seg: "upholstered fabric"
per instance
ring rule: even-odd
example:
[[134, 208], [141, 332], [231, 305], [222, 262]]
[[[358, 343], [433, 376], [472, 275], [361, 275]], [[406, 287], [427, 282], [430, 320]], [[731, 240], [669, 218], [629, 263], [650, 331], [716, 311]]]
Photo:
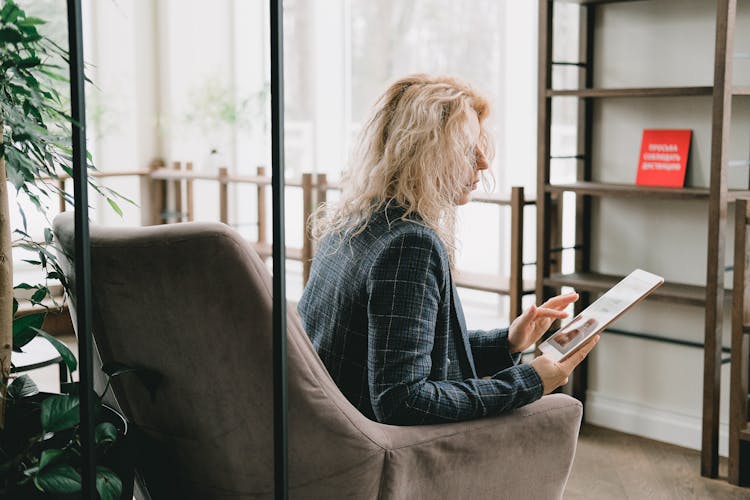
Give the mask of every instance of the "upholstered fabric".
[[349, 401], [366, 416], [380, 422], [401, 425], [445, 423], [496, 415], [539, 399], [543, 393], [542, 381], [532, 367], [516, 363], [520, 356], [512, 356], [508, 349], [507, 330], [468, 331], [458, 294], [451, 275], [448, 252], [436, 233], [421, 222], [416, 214], [405, 218], [403, 209], [390, 207], [374, 214], [365, 227], [353, 234], [329, 234], [318, 245], [307, 285], [298, 307], [306, 331], [332, 377]]
[[[235, 232], [220, 223], [192, 223], [120, 230], [92, 227], [93, 332], [101, 359], [155, 370], [163, 377], [153, 397], [137, 377], [122, 376], [113, 384], [119, 402], [128, 418], [171, 453], [161, 466], [173, 476], [173, 488], [164, 498], [226, 499], [271, 498], [273, 494], [271, 332], [271, 278], [264, 264]], [[581, 416], [581, 404], [565, 395], [548, 396], [502, 416], [457, 423], [426, 426], [397, 427], [372, 422], [355, 409], [335, 386], [290, 307], [288, 322], [289, 474], [291, 497], [302, 499], [560, 498], [572, 463]], [[73, 217], [65, 213], [55, 219], [55, 233], [67, 256], [73, 254]]]

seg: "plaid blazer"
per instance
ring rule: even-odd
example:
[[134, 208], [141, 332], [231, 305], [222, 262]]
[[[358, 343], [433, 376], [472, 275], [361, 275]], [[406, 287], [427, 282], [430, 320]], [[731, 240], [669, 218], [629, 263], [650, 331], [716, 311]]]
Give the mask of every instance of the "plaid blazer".
[[374, 215], [363, 231], [352, 238], [329, 235], [319, 243], [306, 287], [297, 307], [306, 331], [332, 377], [349, 401], [370, 419], [389, 424], [410, 425], [457, 421], [497, 414], [529, 403], [541, 397], [543, 392], [541, 379], [530, 365], [517, 364], [519, 356], [512, 356], [508, 349], [507, 329], [467, 331], [461, 304], [451, 277], [448, 253], [435, 232], [411, 220], [402, 220], [403, 210], [392, 207]]

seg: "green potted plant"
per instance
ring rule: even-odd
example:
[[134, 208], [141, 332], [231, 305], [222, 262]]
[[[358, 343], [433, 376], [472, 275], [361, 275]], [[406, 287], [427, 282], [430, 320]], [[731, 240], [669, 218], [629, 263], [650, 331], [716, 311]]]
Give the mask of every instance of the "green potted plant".
[[[78, 494], [81, 488], [80, 468], [81, 464], [79, 405], [76, 382], [68, 385], [69, 394], [41, 394], [27, 374], [16, 378], [9, 386], [5, 427], [0, 435], [0, 449], [3, 455], [0, 465], [0, 498], [64, 498]], [[127, 421], [114, 409], [102, 404], [100, 395], [97, 402], [98, 414], [95, 436], [98, 465], [96, 479], [96, 487], [102, 500], [132, 498], [133, 471], [132, 454], [123, 438], [128, 432]]]
[[[17, 319], [18, 302], [14, 296], [12, 273], [12, 247], [33, 253], [26, 262], [40, 266], [45, 275], [45, 283], [36, 285], [22, 283], [14, 288], [26, 290], [32, 304], [41, 305], [51, 298], [48, 280], [59, 280], [67, 290], [67, 284], [53, 249], [53, 235], [47, 215], [47, 205], [52, 195], [61, 195], [72, 202], [70, 195], [61, 190], [56, 180], [62, 175], [72, 175], [70, 139], [71, 118], [55, 85], [67, 82], [64, 70], [68, 52], [41, 34], [37, 28], [46, 21], [29, 16], [12, 0], [5, 0], [0, 11], [0, 427], [0, 494], [10, 494], [12, 499], [36, 495], [53, 497], [80, 491], [80, 450], [77, 384], [67, 384], [65, 394], [40, 394], [28, 376], [11, 377], [11, 351], [21, 349], [36, 336], [43, 336], [56, 348], [70, 373], [76, 370], [76, 360], [72, 352], [61, 342], [43, 331], [44, 310]], [[43, 229], [43, 241], [36, 241], [27, 225], [21, 205], [22, 226], [11, 230], [8, 200], [8, 183], [13, 185], [18, 196], [26, 199], [44, 215], [48, 223]], [[127, 429], [124, 421], [105, 408], [100, 414], [105, 416], [96, 428], [97, 447], [104, 458]], [[102, 499], [121, 498], [122, 482], [107, 464], [97, 469], [97, 488]], [[107, 199], [115, 211], [122, 214], [115, 200], [116, 193], [91, 182], [92, 186]]]

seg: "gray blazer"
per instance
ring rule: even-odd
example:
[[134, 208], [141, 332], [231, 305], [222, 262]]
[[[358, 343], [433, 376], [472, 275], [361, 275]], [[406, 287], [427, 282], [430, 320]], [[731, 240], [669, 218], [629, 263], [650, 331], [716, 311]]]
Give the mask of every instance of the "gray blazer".
[[411, 425], [464, 420], [497, 414], [535, 401], [543, 395], [542, 381], [532, 367], [520, 363], [508, 350], [507, 329], [467, 331], [461, 304], [452, 280], [447, 250], [434, 231], [418, 223], [418, 215], [403, 221], [401, 209], [392, 207], [374, 215], [363, 232], [353, 237], [330, 234], [319, 243], [306, 287], [298, 307], [306, 331], [332, 377], [349, 401], [370, 419], [392, 424]]

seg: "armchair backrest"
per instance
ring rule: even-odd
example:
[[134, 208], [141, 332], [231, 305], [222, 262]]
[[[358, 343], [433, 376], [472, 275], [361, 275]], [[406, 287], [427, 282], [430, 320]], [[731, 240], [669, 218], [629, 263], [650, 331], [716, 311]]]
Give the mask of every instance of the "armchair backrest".
[[[113, 384], [117, 401], [129, 419], [172, 452], [170, 459], [187, 495], [194, 498], [264, 496], [273, 494], [272, 319], [271, 277], [266, 267], [245, 241], [227, 226], [216, 223], [189, 223], [138, 228], [91, 228], [91, 254], [93, 301], [93, 334], [101, 360], [155, 370], [162, 378], [153, 397], [137, 376], [119, 376]], [[384, 427], [369, 421], [350, 405], [334, 384], [303, 331], [292, 306], [288, 315], [288, 382], [290, 439], [290, 484], [293, 489], [326, 478], [324, 489], [338, 488], [345, 496], [348, 484], [335, 484], [343, 468], [361, 467], [362, 473], [357, 489], [371, 481], [373, 496], [377, 496], [384, 452], [379, 440]], [[55, 231], [69, 270], [73, 248], [73, 214], [62, 214], [55, 219]]]

